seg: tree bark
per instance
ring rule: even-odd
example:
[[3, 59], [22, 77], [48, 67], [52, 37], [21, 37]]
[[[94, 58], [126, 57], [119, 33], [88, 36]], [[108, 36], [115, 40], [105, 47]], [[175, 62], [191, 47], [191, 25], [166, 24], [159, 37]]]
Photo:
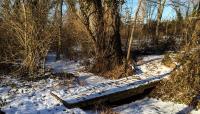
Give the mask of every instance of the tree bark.
[[59, 10], [60, 8], [59, 14], [58, 18], [59, 16], [59, 21], [58, 19], [59, 23], [59, 27], [58, 40], [57, 54], [56, 57], [57, 60], [60, 60], [61, 59], [60, 55], [61, 57], [61, 45], [62, 31], [63, 20], [62, 19], [63, 13], [62, 15], [63, 9], [62, 11], [63, 4], [63, 0], [58, 0], [58, 1], [57, 5], [61, 5], [60, 6]]
[[[96, 73], [103, 72], [113, 69], [116, 65], [122, 64], [122, 57], [121, 42], [119, 30], [120, 25], [119, 6], [120, 6], [117, 0], [111, 0], [113, 1], [107, 0], [79, 0], [80, 10], [80, 12], [76, 11], [77, 15], [81, 20], [85, 26], [85, 27], [90, 35], [95, 47], [95, 62], [92, 71]], [[66, 0], [72, 9], [73, 10], [75, 9], [74, 4], [70, 0]]]
[[[95, 36], [96, 41], [95, 45], [96, 49], [95, 48], [96, 54], [96, 60], [94, 66], [92, 70], [95, 72], [102, 72], [113, 69], [116, 65], [122, 64], [122, 58], [121, 41], [119, 32], [120, 22], [119, 11], [119, 7], [116, 0], [111, 1], [113, 2], [106, 3], [109, 1], [104, 1], [103, 6], [101, 11], [99, 11], [99, 14], [97, 18], [101, 19], [97, 21], [100, 21], [99, 26], [95, 29], [97, 29], [96, 33], [93, 31], [96, 35]], [[92, 23], [91, 21], [90, 24]]]
[[163, 12], [165, 3], [166, 3], [166, 0], [158, 0], [157, 3], [158, 1], [157, 5], [158, 4], [157, 16], [157, 20], [156, 31], [156, 39], [155, 37], [154, 41], [156, 44], [158, 42], [159, 32], [160, 24]]

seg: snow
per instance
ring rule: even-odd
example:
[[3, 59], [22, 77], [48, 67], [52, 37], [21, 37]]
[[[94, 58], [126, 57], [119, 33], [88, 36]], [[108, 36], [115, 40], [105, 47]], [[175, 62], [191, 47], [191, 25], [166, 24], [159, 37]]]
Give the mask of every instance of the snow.
[[[172, 102], [164, 102], [160, 100], [149, 98], [144, 98], [144, 99], [133, 102], [129, 104], [127, 104], [117, 107], [113, 108], [113, 111], [117, 112], [121, 114], [178, 114], [176, 113], [182, 114], [186, 114], [190, 113], [185, 110], [190, 107], [186, 106], [188, 105], [181, 104], [177, 104]], [[200, 110], [197, 111], [193, 110], [192, 109], [191, 114], [200, 114]]]
[[[67, 109], [53, 97], [50, 95], [50, 91], [57, 88], [54, 86], [58, 84], [62, 81], [58, 80], [51, 80], [53, 79], [42, 80], [38, 82], [20, 82], [17, 80], [13, 80], [12, 77], [6, 76], [3, 80], [0, 87], [0, 93], [1, 97], [0, 97], [5, 103], [6, 101], [6, 105], [2, 107], [2, 110], [8, 114], [55, 114], [73, 113], [78, 114], [85, 114], [85, 112], [80, 109]], [[16, 87], [12, 87], [12, 88], [9, 86], [5, 87], [5, 85], [4, 81], [9, 81], [10, 85], [11, 83], [16, 85]], [[61, 90], [63, 89], [62, 87]]]
[[75, 88], [71, 88], [67, 91], [65, 91], [65, 94], [60, 94], [60, 92], [58, 91], [53, 91], [54, 95], [55, 94], [65, 101], [69, 103], [76, 103], [87, 100], [97, 98], [95, 97], [99, 97], [107, 95], [114, 93], [123, 91], [139, 87], [139, 86], [144, 85], [158, 81], [168, 76], [168, 74], [173, 70], [163, 65], [162, 65], [161, 61], [164, 56], [151, 56], [147, 57], [144, 57], [144, 62], [148, 62], [145, 64], [143, 64], [139, 66], [136, 67], [138, 67], [137, 69], [141, 71], [138, 74], [120, 79], [116, 80], [110, 80], [100, 81], [98, 80], [100, 83], [91, 84], [83, 86], [80, 86]]
[[149, 61], [161, 59], [165, 58], [164, 57], [164, 55], [150, 55], [148, 56], [143, 56], [142, 60], [146, 62]]
[[95, 74], [83, 72], [81, 70], [85, 69], [83, 68], [85, 67], [80, 64], [82, 61], [65, 60], [64, 59], [56, 61], [56, 57], [55, 54], [49, 54], [47, 57], [46, 67], [54, 70], [53, 71], [53, 72], [58, 73], [63, 72], [72, 73], [76, 76], [79, 77], [79, 81], [83, 81], [84, 85], [91, 85], [96, 84], [103, 81], [106, 81], [106, 79], [103, 79], [105, 78], [98, 76], [93, 75]]
[[[64, 95], [66, 90], [67, 90], [69, 85], [67, 84], [66, 80], [56, 79], [52, 79], [50, 78], [41, 80], [37, 82], [33, 82], [23, 81], [16, 78], [12, 78], [12, 76], [7, 75], [5, 76], [1, 76], [2, 78], [0, 85], [0, 105], [2, 101], [3, 106], [0, 108], [7, 114], [39, 114], [37, 113], [44, 114], [73, 114], [71, 113], [78, 114], [84, 114], [86, 113], [82, 110], [78, 108], [72, 109], [68, 109], [65, 107], [50, 94], [51, 91], [58, 90], [61, 95]], [[47, 58], [46, 65], [46, 67], [51, 68], [52, 68], [54, 72], [64, 72], [73, 73], [78, 76], [80, 81], [84, 81], [85, 85], [90, 85], [98, 83], [105, 79], [101, 77], [97, 76], [94, 76], [94, 75], [90, 73], [78, 72], [80, 70], [84, 67], [80, 65], [80, 62], [65, 60], [56, 61], [55, 56], [56, 58], [55, 54], [49, 54]], [[73, 84], [75, 85], [71, 85], [71, 87], [76, 87], [81, 85]]]
[[[83, 84], [73, 84], [71, 85], [67, 84], [67, 80], [52, 78], [44, 79], [36, 82], [32, 82], [24, 81], [14, 78], [10, 75], [0, 76], [0, 107], [2, 111], [6, 112], [6, 114], [73, 114], [84, 114], [89, 113], [78, 108], [68, 109], [51, 95], [50, 92], [54, 91], [58, 95], [71, 101], [77, 101], [77, 95], [80, 99], [88, 95], [88, 99], [96, 96], [96, 93], [102, 92], [102, 95], [108, 94], [111, 92], [119, 91], [124, 89], [128, 89], [132, 87], [136, 87], [142, 84], [146, 84], [152, 81], [157, 81], [161, 79], [166, 76], [171, 70], [171, 69], [161, 64], [162, 56], [158, 55], [150, 56], [144, 56], [143, 61], [148, 62], [138, 66], [138, 71], [136, 75], [127, 78], [123, 78], [118, 80], [109, 80], [99, 76], [95, 76], [95, 75], [91, 73], [83, 72], [83, 67], [80, 62], [65, 60], [63, 59], [59, 61], [55, 61], [55, 54], [49, 54], [46, 63], [46, 67], [53, 69], [54, 72], [66, 72], [75, 74], [79, 80]], [[130, 113], [141, 114], [154, 114], [175, 113], [184, 109], [186, 105], [171, 103], [173, 102], [164, 102], [160, 100], [148, 98], [141, 100], [128, 104], [113, 108], [113, 110], [122, 114]], [[193, 111], [192, 114], [197, 114], [197, 111]], [[89, 88], [92, 91], [88, 91]], [[82, 92], [82, 95], [78, 94]]]

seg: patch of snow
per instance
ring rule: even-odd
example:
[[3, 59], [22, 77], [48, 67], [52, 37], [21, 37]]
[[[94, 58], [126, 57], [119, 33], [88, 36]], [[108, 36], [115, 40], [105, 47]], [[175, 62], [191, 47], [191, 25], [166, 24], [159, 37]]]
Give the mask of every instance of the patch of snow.
[[[164, 57], [159, 55], [153, 56], [143, 57], [143, 61], [147, 63], [137, 66], [139, 71], [136, 75], [127, 78], [123, 78], [118, 80], [109, 80], [99, 76], [95, 76], [94, 74], [80, 71], [83, 67], [78, 60], [78, 62], [73, 61], [65, 60], [56, 61], [56, 57], [53, 53], [48, 55], [46, 63], [46, 67], [53, 69], [54, 72], [66, 72], [75, 74], [78, 78], [79, 81], [84, 84], [76, 85], [71, 86], [73, 87], [68, 87], [66, 80], [54, 79], [50, 79], [50, 78], [38, 81], [39, 82], [29, 82], [23, 81], [16, 79], [11, 76], [6, 76], [1, 80], [0, 87], [0, 98], [7, 103], [0, 109], [6, 112], [6, 114], [39, 114], [37, 113], [44, 114], [86, 114], [86, 112], [78, 108], [68, 109], [62, 104], [49, 94], [52, 92], [56, 92], [56, 96], [57, 95], [64, 99], [72, 102], [76, 102], [82, 100], [85, 98], [91, 98], [96, 97], [99, 92], [103, 95], [122, 90], [140, 86], [142, 84], [147, 84], [154, 81], [157, 81], [165, 77], [171, 70], [171, 69], [161, 64], [161, 59]], [[178, 106], [173, 107], [167, 110], [166, 106], [167, 107], [173, 104], [163, 102], [162, 101], [163, 105], [161, 105], [161, 101], [153, 99], [145, 99], [140, 101], [114, 108], [114, 110], [123, 114], [130, 113], [146, 114], [147, 111], [150, 114], [154, 112], [160, 112], [154, 107], [158, 107], [161, 113], [167, 111], [174, 109], [175, 110], [182, 110], [182, 108], [178, 108]]]
[[[103, 81], [107, 81], [108, 80], [102, 77], [98, 76], [97, 76], [91, 73], [85, 72], [81, 72], [82, 69], [84, 69], [84, 66], [80, 65], [81, 61], [62, 60], [56, 61], [56, 55], [52, 53], [50, 53], [47, 57], [47, 59], [46, 64], [45, 64], [47, 68], [54, 69], [52, 70], [56, 73], [68, 72], [66, 73], [72, 73], [77, 77], [80, 79], [78, 80], [84, 83], [83, 85], [91, 85], [99, 83]], [[92, 61], [92, 59], [90, 59], [88, 60]]]
[[[133, 102], [129, 104], [127, 104], [113, 108], [114, 111], [119, 113], [122, 114], [187, 114], [190, 113], [185, 110], [189, 107], [186, 105], [182, 104], [178, 104], [171, 102], [164, 102], [160, 100], [149, 98], [144, 98], [144, 99]], [[200, 114], [200, 110], [197, 111], [193, 110], [192, 109], [191, 114]]]
[[49, 55], [47, 56], [45, 65], [47, 68], [54, 69], [52, 70], [56, 73], [65, 72], [70, 73], [74, 73], [83, 68], [83, 66], [81, 66], [79, 62], [67, 60], [63, 59], [56, 61], [56, 55], [53, 53], [49, 53], [51, 54], [47, 54]]
[[[162, 65], [161, 60], [161, 56], [153, 56], [151, 57], [147, 57], [150, 62], [148, 62], [139, 66], [137, 66], [138, 68], [141, 72], [138, 74], [120, 79], [116, 80], [95, 80], [94, 76], [88, 76], [87, 79], [93, 77], [93, 78], [95, 82], [97, 81], [98, 83], [93, 84], [89, 84], [84, 86], [73, 88], [68, 89], [64, 95], [61, 95], [59, 91], [53, 91], [53, 93], [60, 97], [64, 100], [69, 103], [76, 103], [78, 102], [87, 100], [102, 96], [103, 96], [117, 92], [123, 91], [131, 89], [136, 88], [142, 85], [146, 85], [150, 83], [158, 81], [168, 76], [172, 69]], [[80, 78], [82, 74], [83, 75], [85, 76], [85, 73], [79, 73], [80, 74], [79, 76]], [[93, 74], [88, 74], [86, 73], [87, 75], [91, 75]], [[150, 61], [153, 60], [155, 61]]]
[[[73, 61], [69, 61], [67, 62], [63, 60], [58, 60], [60, 61], [52, 62], [48, 62], [46, 63], [46, 67], [51, 68], [52, 68], [54, 72], [59, 73], [57, 72], [62, 72], [75, 73], [76, 71], [82, 68], [78, 62]], [[78, 67], [79, 69], [77, 69]]]
[[76, 74], [79, 78], [79, 80], [84, 82], [86, 86], [87, 85], [93, 85], [104, 82], [109, 81], [109, 79], [106, 79], [102, 77], [98, 76], [95, 75], [91, 73], [81, 72], [77, 72]]
[[142, 60], [147, 62], [148, 61], [156, 60], [161, 59], [165, 58], [164, 57], [164, 55], [149, 55], [147, 56], [143, 56], [143, 59]]
[[50, 91], [54, 90], [55, 89], [60, 89], [60, 91], [64, 91], [64, 87], [58, 88], [55, 86], [59, 84], [64, 81], [62, 80], [56, 80], [52, 79], [42, 80], [38, 82], [25, 82], [27, 81], [22, 82], [17, 80], [13, 80], [12, 77], [7, 76], [2, 82], [6, 84], [6, 83], [10, 82], [12, 84], [17, 85], [14, 87], [6, 86], [3, 84], [1, 84], [5, 86], [0, 86], [0, 99], [3, 99], [4, 102], [6, 102], [3, 107], [1, 107], [2, 112], [3, 111], [7, 113], [5, 114], [67, 114], [71, 113], [78, 114], [86, 114], [83, 110], [75, 108], [76, 109], [68, 109], [62, 104], [53, 97], [50, 95]]

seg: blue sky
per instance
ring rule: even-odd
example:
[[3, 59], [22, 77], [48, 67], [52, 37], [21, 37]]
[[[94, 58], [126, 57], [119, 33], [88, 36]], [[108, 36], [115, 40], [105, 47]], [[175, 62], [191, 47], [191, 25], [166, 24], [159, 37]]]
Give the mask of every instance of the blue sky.
[[[175, 18], [175, 12], [172, 8], [171, 6], [166, 6], [164, 9], [163, 13], [162, 20], [166, 20], [170, 19], [170, 20], [174, 18]], [[126, 2], [124, 6], [125, 7], [131, 8], [134, 10], [132, 11], [131, 11], [133, 16], [133, 13], [134, 15], [135, 9], [136, 9], [138, 4], [138, 0], [126, 0]], [[156, 11], [155, 14], [152, 16], [156, 17]], [[169, 0], [167, 0], [166, 4], [167, 3], [169, 3]]]
[[[170, 20], [174, 19], [176, 14], [175, 13], [175, 12], [172, 8], [171, 6], [166, 6], [164, 9], [163, 13], [162, 20]], [[138, 4], [138, 0], [126, 0], [126, 2], [123, 6], [123, 9], [126, 7], [130, 8], [128, 9], [132, 8], [132, 12], [131, 10], [132, 13], [132, 17], [133, 16], [136, 8]], [[63, 12], [67, 11], [66, 10], [66, 6], [64, 6], [64, 8]], [[156, 11], [154, 14], [154, 17], [156, 17]], [[167, 3], [169, 3], [169, 0], [167, 0]]]

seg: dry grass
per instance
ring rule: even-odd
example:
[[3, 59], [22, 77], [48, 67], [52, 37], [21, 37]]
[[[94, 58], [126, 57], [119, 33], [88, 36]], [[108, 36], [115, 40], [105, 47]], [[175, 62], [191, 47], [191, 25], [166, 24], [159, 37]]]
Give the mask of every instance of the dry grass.
[[[162, 81], [151, 94], [151, 96], [165, 100], [168, 100], [187, 104], [195, 108], [200, 108], [200, 98], [199, 100], [200, 92], [200, 49], [199, 45], [200, 35], [199, 37], [200, 29], [200, 25], [199, 27], [200, 21], [198, 20], [193, 22], [197, 25], [191, 30], [194, 30], [192, 36], [191, 34], [191, 39], [187, 44], [183, 46], [181, 51], [178, 54], [177, 52], [176, 61], [181, 65], [171, 74], [170, 79]], [[171, 62], [172, 61], [168, 55], [163, 62], [167, 65], [169, 66], [173, 66]]]
[[[174, 102], [184, 103], [190, 105], [192, 105], [197, 97], [199, 96], [200, 92], [200, 49], [196, 49], [198, 50], [192, 52], [188, 54], [189, 51], [185, 53], [179, 54], [179, 56], [177, 58], [178, 62], [182, 64], [181, 67], [171, 74], [170, 79], [162, 81], [156, 88], [152, 93], [151, 96], [165, 100], [176, 101]], [[200, 108], [200, 102], [197, 107]], [[169, 64], [171, 63], [169, 62], [168, 62]]]
[[95, 106], [95, 109], [96, 113], [101, 114], [120, 114], [118, 113], [113, 111], [111, 107], [100, 104], [99, 104]]
[[9, 1], [3, 1], [1, 6], [2, 12], [1, 10], [2, 26], [5, 31], [3, 34], [3, 38], [2, 44], [4, 47], [0, 47], [4, 49], [3, 51], [4, 55], [0, 61], [0, 62], [5, 63], [9, 63], [13, 64], [17, 67], [17, 71], [16, 73], [32, 75], [36, 73], [39, 68], [44, 68], [44, 62], [45, 57], [47, 54], [53, 39], [55, 36], [55, 29], [54, 20], [49, 19], [50, 6], [51, 2], [51, 1], [46, 0], [48, 1], [39, 1], [35, 3], [33, 3], [29, 1], [16, 3], [15, 7], [11, 8], [9, 6], [15, 3], [13, 3]]
[[64, 22], [62, 34], [62, 50], [63, 56], [64, 54], [66, 58], [75, 59], [83, 57], [87, 57], [92, 55], [90, 54], [94, 51], [93, 44], [88, 33], [87, 32], [83, 24], [80, 20], [80, 19], [75, 16], [70, 10], [68, 10], [65, 17], [64, 18]]
[[162, 63], [166, 66], [171, 68], [175, 68], [176, 66], [175, 62], [174, 64], [175, 60], [174, 62], [170, 56], [170, 53], [168, 53], [168, 55], [167, 53], [162, 61]]
[[34, 4], [30, 2], [22, 2], [16, 3], [16, 6], [12, 8], [9, 7], [12, 3], [8, 1], [4, 1], [2, 4], [2, 10], [1, 15], [3, 22], [2, 20], [2, 25], [6, 31], [6, 35], [3, 44], [7, 46], [6, 47], [4, 51], [5, 55], [2, 60], [5, 64], [6, 63], [18, 64], [18, 71], [20, 71], [20, 73], [24, 73], [33, 74], [40, 67], [42, 67], [40, 63], [44, 63], [44, 59], [47, 54], [48, 51], [51, 43], [54, 32], [54, 27], [52, 23], [52, 21], [48, 20], [48, 14], [50, 10], [49, 7], [50, 1], [48, 1], [38, 2]]
[[115, 67], [114, 69], [98, 74], [106, 78], [111, 79], [119, 79], [125, 77], [130, 76], [134, 74], [134, 69], [132, 69], [132, 68], [129, 63], [126, 74], [125, 72], [125, 68], [124, 65], [120, 65], [116, 66]]
[[119, 114], [119, 113], [111, 111], [113, 110], [111, 109], [105, 109], [105, 110], [100, 112], [100, 114]]

